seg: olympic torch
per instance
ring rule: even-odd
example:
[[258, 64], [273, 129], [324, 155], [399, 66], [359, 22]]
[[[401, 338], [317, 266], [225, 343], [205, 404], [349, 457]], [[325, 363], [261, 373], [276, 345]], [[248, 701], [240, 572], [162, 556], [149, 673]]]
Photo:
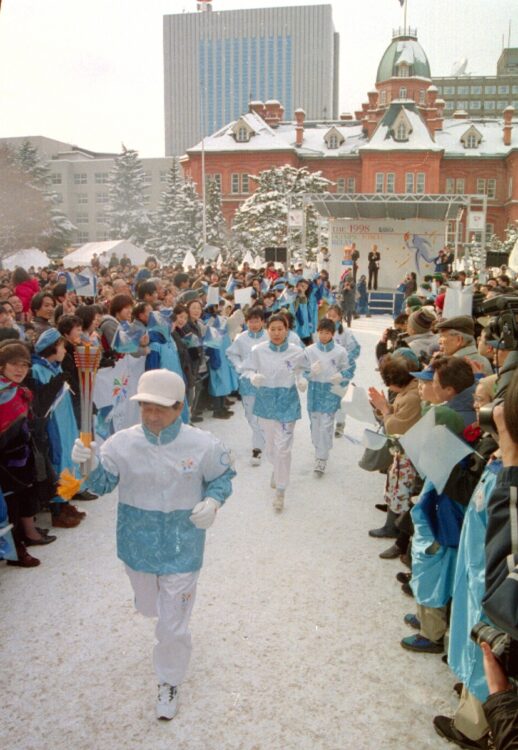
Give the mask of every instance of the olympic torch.
[[[89, 447], [93, 439], [92, 432], [93, 404], [93, 392], [96, 374], [99, 367], [101, 355], [101, 347], [97, 345], [83, 344], [76, 347], [74, 353], [74, 358], [78, 371], [80, 394], [81, 421], [80, 428], [80, 438], [85, 446]], [[61, 474], [57, 493], [64, 499], [69, 500], [80, 490], [81, 482], [74, 477], [66, 468]], [[91, 470], [90, 461], [81, 464], [81, 475], [84, 479]]]

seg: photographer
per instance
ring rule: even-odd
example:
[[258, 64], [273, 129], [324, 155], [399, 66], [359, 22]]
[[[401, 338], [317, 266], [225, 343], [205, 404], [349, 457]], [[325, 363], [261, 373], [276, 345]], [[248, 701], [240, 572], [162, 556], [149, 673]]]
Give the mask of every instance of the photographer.
[[407, 328], [408, 314], [402, 313], [394, 319], [394, 327], [385, 329], [382, 335], [376, 346], [376, 357], [378, 361], [384, 356], [389, 353], [393, 353], [395, 349], [407, 346], [405, 339], [407, 332]]
[[[518, 581], [516, 577], [518, 553], [518, 372], [515, 371], [506, 392], [504, 402], [496, 405], [493, 410], [493, 417], [498, 433], [503, 465], [488, 507], [488, 524], [486, 538], [486, 593], [483, 600], [484, 611], [495, 624], [511, 637], [511, 648], [518, 639]], [[505, 750], [518, 747], [518, 697], [512, 689], [506, 673], [487, 643], [483, 643], [484, 664], [490, 695], [483, 707], [494, 738], [497, 750]]]

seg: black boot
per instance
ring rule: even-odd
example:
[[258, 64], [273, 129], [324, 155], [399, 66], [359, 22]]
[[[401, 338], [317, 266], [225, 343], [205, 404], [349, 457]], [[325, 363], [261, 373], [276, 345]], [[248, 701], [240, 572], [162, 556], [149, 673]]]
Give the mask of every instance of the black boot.
[[395, 523], [398, 515], [389, 509], [387, 512], [387, 517], [386, 522], [384, 526], [378, 529], [374, 529], [369, 531], [369, 536], [377, 538], [397, 538], [399, 534], [398, 530]]

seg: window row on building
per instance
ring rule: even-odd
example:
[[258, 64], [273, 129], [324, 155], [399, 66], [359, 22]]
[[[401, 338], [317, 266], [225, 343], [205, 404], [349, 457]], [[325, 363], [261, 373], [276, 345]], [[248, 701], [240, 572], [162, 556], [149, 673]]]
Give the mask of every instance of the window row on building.
[[[479, 195], [485, 195], [489, 198], [492, 199], [496, 198], [496, 190], [497, 182], [496, 178], [477, 178], [474, 192]], [[445, 194], [466, 194], [466, 182], [465, 178], [447, 177], [445, 181]]]
[[[413, 173], [408, 171], [405, 175], [405, 193], [413, 193], [422, 194], [426, 192], [426, 175], [422, 172]], [[374, 188], [376, 193], [396, 193], [396, 188], [395, 173], [391, 172], [385, 173], [375, 173], [375, 186]]]
[[518, 94], [518, 85], [474, 85], [470, 86], [466, 85], [459, 85], [455, 86], [438, 86], [438, 93], [447, 96], [457, 95], [464, 96], [471, 95], [469, 96], [486, 95], [493, 95], [497, 94], [501, 95]]
[[481, 110], [494, 112], [495, 111], [502, 112], [509, 104], [518, 110], [518, 100], [509, 101], [509, 100], [455, 100], [450, 100], [445, 102], [445, 110], [449, 111], [458, 110], [463, 110], [476, 111]]

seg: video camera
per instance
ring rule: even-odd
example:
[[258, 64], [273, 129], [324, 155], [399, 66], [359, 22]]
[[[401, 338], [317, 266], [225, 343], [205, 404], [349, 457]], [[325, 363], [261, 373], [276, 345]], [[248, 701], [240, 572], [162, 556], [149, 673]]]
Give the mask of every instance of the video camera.
[[471, 639], [479, 645], [484, 642], [488, 644], [497, 659], [508, 677], [515, 685], [518, 685], [518, 642], [514, 640], [505, 632], [483, 622], [479, 622], [473, 626], [470, 635]]
[[518, 311], [518, 296], [514, 295], [500, 295], [484, 301], [474, 306], [474, 313], [475, 317], [493, 315], [487, 327], [489, 331], [488, 339], [500, 341], [500, 348], [509, 351], [514, 351], [518, 350], [518, 325], [517, 321]]

